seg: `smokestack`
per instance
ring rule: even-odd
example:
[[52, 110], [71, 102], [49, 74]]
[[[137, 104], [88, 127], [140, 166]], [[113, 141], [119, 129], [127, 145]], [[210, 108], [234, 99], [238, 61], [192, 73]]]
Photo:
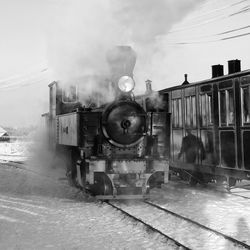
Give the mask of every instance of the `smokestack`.
[[148, 80], [145, 81], [146, 85], [146, 94], [148, 94], [152, 92], [152, 83], [151, 85], [152, 81], [148, 79]]
[[237, 59], [236, 60], [232, 60], [228, 61], [228, 74], [232, 74], [238, 72], [242, 71], [241, 70], [241, 61]]
[[133, 77], [133, 72], [136, 61], [136, 54], [134, 50], [129, 46], [117, 46], [107, 52], [107, 61], [109, 65], [112, 80], [115, 82], [122, 76], [128, 76]]
[[223, 65], [217, 64], [219, 65], [212, 65], [212, 78], [219, 77], [219, 76], [223, 76], [224, 74], [224, 72]]
[[187, 81], [187, 76], [189, 75], [185, 74], [184, 75], [184, 79], [185, 77], [184, 83], [183, 81], [182, 85], [186, 85], [190, 83]]

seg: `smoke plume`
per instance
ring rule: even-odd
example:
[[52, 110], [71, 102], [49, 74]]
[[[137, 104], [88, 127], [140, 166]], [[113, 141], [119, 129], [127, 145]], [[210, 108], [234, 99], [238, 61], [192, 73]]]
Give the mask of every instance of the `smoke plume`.
[[[179, 1], [169, 0], [142, 0], [138, 1], [132, 0], [100, 0], [82, 1], [78, 0], [70, 1], [54, 1], [51, 9], [51, 13], [48, 24], [48, 52], [50, 68], [54, 70], [54, 79], [59, 80], [68, 81], [88, 75], [95, 75], [108, 74], [108, 68], [106, 62], [106, 51], [112, 47], [118, 45], [129, 45], [133, 47], [137, 53], [138, 60], [135, 73], [135, 78], [137, 82], [137, 89], [142, 89], [145, 91], [144, 81], [147, 77], [148, 72], [153, 79], [152, 66], [155, 54], [160, 54], [162, 48], [158, 48], [158, 38], [165, 35], [169, 30], [173, 24], [181, 20], [191, 9], [195, 7], [195, 0], [183, 0]], [[92, 81], [90, 89], [98, 89], [100, 85]]]

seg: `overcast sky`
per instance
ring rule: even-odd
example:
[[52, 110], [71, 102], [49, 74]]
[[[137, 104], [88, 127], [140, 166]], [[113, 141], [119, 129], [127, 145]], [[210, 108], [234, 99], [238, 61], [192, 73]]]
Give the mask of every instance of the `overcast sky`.
[[164, 88], [182, 83], [184, 79], [184, 73], [188, 73], [189, 82], [211, 78], [211, 64], [224, 64], [224, 74], [227, 74], [227, 61], [233, 59], [241, 59], [242, 70], [250, 69], [250, 56], [249, 52], [250, 36], [250, 0], [160, 0], [156, 1], [148, 0], [93, 0], [89, 1], [71, 0], [0, 0], [0, 28], [1, 32], [0, 43], [0, 126], [27, 126], [39, 122], [40, 114], [48, 110], [48, 85], [50, 81], [55, 80], [75, 78], [86, 73], [100, 72], [104, 70], [103, 61], [105, 50], [117, 44], [132, 45], [136, 51], [138, 60], [135, 68], [136, 92], [145, 90], [145, 79], [151, 79], [154, 89]]

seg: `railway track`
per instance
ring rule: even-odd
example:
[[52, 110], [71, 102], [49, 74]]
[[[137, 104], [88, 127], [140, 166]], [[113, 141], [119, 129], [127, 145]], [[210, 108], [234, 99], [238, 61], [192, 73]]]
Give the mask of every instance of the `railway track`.
[[245, 249], [250, 249], [249, 245], [234, 238], [224, 234], [183, 216], [166, 209], [150, 201], [130, 202], [131, 203], [115, 202], [108, 202], [106, 203], [139, 223], [142, 223], [146, 227], [173, 242], [178, 247], [182, 249]]
[[[228, 195], [240, 197], [246, 199], [250, 199], [250, 184], [238, 186], [233, 187], [229, 189], [226, 187], [222, 185], [218, 185], [214, 184], [210, 185], [211, 184], [204, 184], [206, 189], [214, 191], [220, 193], [226, 194]], [[185, 181], [178, 179], [179, 180], [174, 180], [174, 182], [183, 184], [184, 185], [187, 187], [190, 187], [190, 184], [189, 184]], [[248, 196], [240, 195], [242, 194], [231, 192], [236, 189], [242, 190], [238, 192], [243, 192], [243, 191], [248, 193]], [[193, 187], [194, 189], [197, 187]]]
[[168, 241], [169, 241], [173, 244], [180, 249], [184, 249], [189, 250], [192, 248], [189, 248], [184, 245], [178, 241], [169, 236], [163, 232], [159, 230], [155, 227], [147, 223], [139, 218], [128, 212], [127, 212], [118, 206], [113, 203], [108, 201], [108, 202], [105, 203], [111, 206], [122, 213], [123, 214], [124, 214], [130, 218], [131, 218], [135, 221], [139, 222], [140, 223], [153, 232], [157, 233], [163, 237]]
[[[210, 188], [212, 187], [208, 188], [216, 192], [226, 194], [228, 195], [240, 197], [244, 199], [250, 199], [250, 195], [249, 196], [246, 196], [231, 192], [232, 191], [227, 191], [221, 190], [215, 187], [216, 188]], [[244, 191], [244, 188], [243, 187], [239, 187], [239, 189], [243, 189]], [[249, 191], [248, 189], [249, 195], [250, 193], [250, 189]]]
[[[139, 201], [126, 203], [115, 201], [108, 201], [107, 204], [118, 210], [125, 215], [142, 224], [149, 230], [158, 234], [172, 244], [178, 249], [244, 249], [250, 249], [250, 245], [249, 245], [223, 233], [208, 227], [188, 218], [178, 214], [150, 201]], [[22, 162], [11, 161], [4, 164], [17, 168], [51, 179], [53, 181], [57, 180], [30, 169], [26, 168], [24, 163]], [[227, 246], [227, 248], [223, 248], [223, 246]]]
[[59, 183], [59, 184], [69, 186], [68, 182], [67, 184], [61, 182], [67, 179], [65, 178], [67, 177], [63, 178], [56, 179], [50, 176], [39, 172], [29, 168], [25, 165], [25, 162], [21, 161], [10, 160], [6, 161], [2, 161], [1, 164], [15, 168], [23, 170], [42, 177], [45, 178], [50, 179], [51, 181]]
[[[212, 184], [204, 184], [207, 189], [212, 190], [217, 192], [226, 194], [239, 197], [246, 199], [250, 199], [250, 183], [243, 185], [237, 185], [229, 188], [228, 186], [221, 184], [219, 185], [214, 183]], [[241, 195], [237, 193], [234, 193], [234, 189], [235, 190], [238, 189], [240, 193], [241, 192], [248, 192], [248, 196]], [[185, 185], [189, 186], [191, 185], [185, 182], [186, 181], [182, 181], [180, 182], [185, 183]]]

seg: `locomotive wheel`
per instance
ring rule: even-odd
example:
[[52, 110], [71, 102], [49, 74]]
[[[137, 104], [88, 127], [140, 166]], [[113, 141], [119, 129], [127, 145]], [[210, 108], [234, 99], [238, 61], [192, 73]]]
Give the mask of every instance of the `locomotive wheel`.
[[190, 177], [190, 173], [186, 172], [188, 171], [180, 170], [179, 175], [180, 178], [185, 181], [189, 181]]
[[198, 181], [194, 176], [190, 175], [189, 178], [188, 182], [190, 186], [194, 187], [195, 186], [197, 185]]
[[77, 168], [76, 170], [77, 159], [79, 159], [79, 153], [76, 149], [72, 149], [70, 152], [70, 156], [69, 157], [70, 161], [68, 162], [67, 163], [67, 170], [66, 174], [68, 181], [69, 185], [75, 187], [79, 188], [80, 186], [77, 180]]
[[184, 170], [180, 172], [180, 178], [183, 180], [188, 182], [190, 186], [191, 186], [193, 187], [197, 185], [198, 181], [197, 175], [198, 174], [187, 171]]
[[112, 195], [113, 193], [113, 188], [111, 182], [107, 176], [103, 173], [95, 173], [95, 184], [91, 186], [91, 188], [90, 190], [93, 195]]
[[221, 176], [217, 176], [215, 177], [216, 183], [216, 184], [220, 185], [224, 185], [223, 184], [225, 180], [225, 177]]
[[157, 172], [152, 175], [151, 176], [148, 181], [148, 182], [150, 189], [155, 188], [161, 188], [161, 184], [165, 183], [164, 182], [164, 176], [162, 172]]
[[236, 179], [232, 177], [229, 177], [228, 183], [229, 187], [235, 186], [236, 184]]
[[189, 182], [190, 186], [196, 186], [198, 183], [204, 186], [210, 181], [211, 177], [208, 175], [206, 175], [200, 172], [196, 171], [196, 172], [191, 173], [189, 177]]
[[77, 185], [76, 181], [74, 177], [72, 177], [72, 172], [70, 171], [69, 170], [66, 174], [67, 180], [69, 185], [73, 187], [77, 187]]

